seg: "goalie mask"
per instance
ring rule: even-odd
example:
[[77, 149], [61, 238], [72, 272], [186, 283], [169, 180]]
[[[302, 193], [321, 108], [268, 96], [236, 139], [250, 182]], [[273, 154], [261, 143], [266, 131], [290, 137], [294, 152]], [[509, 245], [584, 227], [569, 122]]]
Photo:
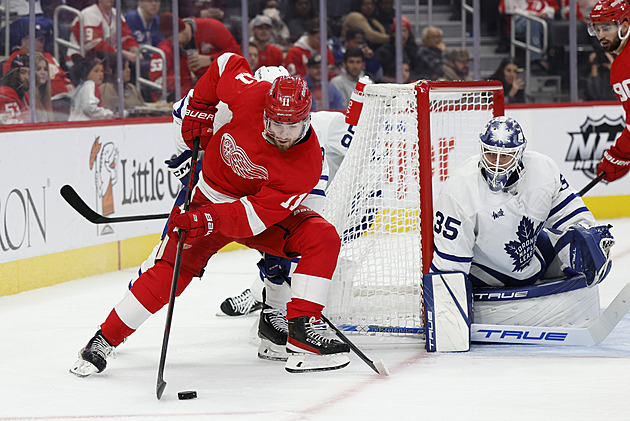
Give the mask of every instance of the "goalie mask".
[[518, 181], [522, 167], [522, 157], [527, 143], [519, 124], [512, 118], [502, 116], [494, 118], [487, 123], [484, 133], [480, 134], [481, 150], [480, 165], [482, 173], [491, 190], [497, 192], [513, 185]]
[[288, 149], [303, 138], [309, 130], [310, 124], [310, 112], [312, 99], [310, 91], [305, 80], [299, 77], [287, 76], [280, 76], [274, 80], [266, 98], [264, 116], [264, 126], [263, 136], [267, 141], [283, 151]]
[[601, 0], [592, 8], [590, 15], [590, 21], [588, 24], [588, 31], [589, 35], [598, 37], [600, 33], [611, 33], [616, 32], [619, 39], [622, 41], [629, 37], [630, 31], [626, 31], [625, 37], [622, 34], [622, 26], [623, 22], [630, 22], [630, 5], [627, 0]]

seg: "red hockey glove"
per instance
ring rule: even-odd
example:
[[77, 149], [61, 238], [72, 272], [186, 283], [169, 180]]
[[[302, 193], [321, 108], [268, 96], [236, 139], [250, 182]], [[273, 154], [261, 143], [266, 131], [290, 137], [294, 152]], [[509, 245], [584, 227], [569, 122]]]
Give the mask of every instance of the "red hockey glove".
[[195, 137], [200, 137], [200, 149], [204, 150], [213, 134], [213, 127], [214, 117], [217, 110], [215, 106], [207, 104], [199, 103], [192, 97], [189, 101], [182, 123], [182, 136], [188, 147], [192, 149]]
[[598, 175], [604, 172], [606, 173], [604, 180], [611, 182], [623, 177], [630, 170], [630, 156], [628, 156], [619, 150], [619, 148], [615, 145], [606, 150], [602, 159], [598, 166]]
[[216, 211], [211, 204], [201, 206], [198, 210], [172, 215], [172, 219], [173, 225], [179, 229], [187, 230], [188, 234], [187, 235], [192, 238], [204, 235], [205, 236], [209, 235], [217, 229], [218, 215]]

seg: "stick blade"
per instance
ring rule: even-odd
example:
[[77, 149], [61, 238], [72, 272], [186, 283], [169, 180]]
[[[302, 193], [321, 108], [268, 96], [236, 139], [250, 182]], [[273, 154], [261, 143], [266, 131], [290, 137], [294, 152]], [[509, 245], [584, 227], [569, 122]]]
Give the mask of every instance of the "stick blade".
[[384, 376], [388, 376], [390, 375], [389, 371], [385, 365], [384, 364], [383, 360], [381, 358], [381, 360], [374, 362], [374, 366], [379, 374]]
[[167, 383], [162, 379], [158, 379], [156, 387], [156, 391], [157, 399], [160, 400], [166, 387]]

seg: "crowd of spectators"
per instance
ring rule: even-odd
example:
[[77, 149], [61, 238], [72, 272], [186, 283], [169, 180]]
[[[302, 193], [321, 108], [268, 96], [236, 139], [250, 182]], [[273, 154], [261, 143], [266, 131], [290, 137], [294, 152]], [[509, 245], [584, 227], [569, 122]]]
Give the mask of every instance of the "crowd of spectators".
[[[122, 0], [122, 11], [116, 11], [115, 0], [50, 0], [43, 9], [36, 1], [36, 39], [35, 44], [37, 93], [35, 114], [37, 122], [121, 117], [119, 109], [116, 54], [116, 25], [120, 24], [123, 64], [124, 116], [151, 103], [167, 103], [176, 101], [173, 17], [170, 11], [170, 2], [157, 0]], [[393, 0], [354, 0], [347, 2], [335, 2], [327, 17], [328, 45], [320, 46], [320, 26], [317, 0], [262, 0], [250, 2], [249, 19], [250, 38], [246, 44], [252, 72], [262, 66], [285, 66], [291, 74], [304, 77], [313, 92], [313, 109], [325, 108], [321, 96], [322, 76], [320, 66], [324, 47], [328, 65], [328, 109], [344, 109], [358, 79], [366, 74], [376, 83], [396, 83], [396, 30]], [[180, 93], [188, 92], [217, 57], [226, 52], [241, 54], [241, 26], [239, 13], [231, 13], [225, 0], [181, 0], [179, 4], [178, 34], [180, 79]], [[403, 83], [423, 79], [438, 80], [471, 80], [469, 51], [459, 48], [447, 49], [441, 28], [433, 26], [422, 27], [419, 44], [408, 16], [403, 16], [401, 30], [403, 50]], [[28, 97], [29, 51], [28, 21], [26, 16], [17, 14], [11, 26], [11, 54], [2, 61], [0, 91], [0, 123], [29, 122], [31, 114]], [[589, 58], [589, 67], [585, 78], [585, 100], [615, 99], [607, 80], [610, 73], [610, 57], [596, 50]], [[68, 47], [61, 62], [53, 54], [53, 8], [61, 3], [78, 9], [83, 17], [84, 31], [82, 35], [78, 18], [72, 18], [66, 38], [78, 46], [84, 41], [84, 49]], [[506, 103], [525, 102], [522, 61], [507, 57], [489, 78], [499, 80], [504, 84]], [[506, 10], [503, 1], [494, 0], [498, 29], [503, 41], [512, 24], [521, 36], [524, 28], [522, 20], [510, 18], [514, 11]], [[524, 11], [549, 20], [566, 16], [568, 0], [545, 0], [541, 9]], [[140, 45], [148, 45], [162, 52], [144, 51], [140, 61], [140, 68], [136, 68], [136, 55]], [[533, 54], [533, 58], [544, 71], [549, 66], [545, 54]], [[154, 83], [136, 89], [135, 78], [140, 75]], [[533, 28], [532, 43], [540, 46], [539, 28]], [[166, 98], [157, 87], [161, 85], [166, 65]], [[21, 6], [28, 5], [28, 0], [9, 0]], [[454, 1], [454, 16], [459, 9], [459, 1]], [[581, 0], [580, 6], [591, 0]], [[580, 8], [578, 17], [584, 18]]]

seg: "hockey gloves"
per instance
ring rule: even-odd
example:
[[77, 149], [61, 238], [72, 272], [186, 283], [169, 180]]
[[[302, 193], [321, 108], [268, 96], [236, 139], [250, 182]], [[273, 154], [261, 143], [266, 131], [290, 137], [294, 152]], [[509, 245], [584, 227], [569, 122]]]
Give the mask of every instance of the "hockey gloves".
[[189, 101], [182, 123], [182, 136], [188, 147], [192, 149], [196, 137], [200, 137], [200, 149], [204, 151], [213, 134], [213, 129], [214, 117], [217, 110], [216, 106], [197, 102], [193, 96]]
[[[178, 156], [164, 162], [168, 165], [168, 170], [176, 177], [177, 177], [184, 186], [188, 186], [188, 183], [190, 174], [192, 157], [192, 150], [187, 149]], [[193, 177], [193, 186], [197, 183], [201, 167], [201, 158], [199, 158], [195, 169], [195, 173]]]
[[604, 156], [598, 166], [598, 175], [604, 172], [606, 173], [604, 180], [611, 182], [623, 177], [630, 170], [630, 156], [622, 151], [620, 149], [616, 144], [604, 152]]
[[207, 204], [194, 211], [192, 211], [181, 213], [179, 208], [174, 208], [171, 214], [171, 223], [178, 229], [187, 231], [188, 237], [192, 238], [209, 235], [217, 230], [218, 214], [211, 204]]
[[260, 270], [261, 275], [273, 283], [280, 285], [284, 283], [284, 278], [280, 274], [281, 270], [288, 278], [290, 271], [291, 263], [290, 259], [264, 253], [262, 258], [257, 264]]

